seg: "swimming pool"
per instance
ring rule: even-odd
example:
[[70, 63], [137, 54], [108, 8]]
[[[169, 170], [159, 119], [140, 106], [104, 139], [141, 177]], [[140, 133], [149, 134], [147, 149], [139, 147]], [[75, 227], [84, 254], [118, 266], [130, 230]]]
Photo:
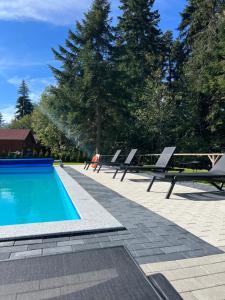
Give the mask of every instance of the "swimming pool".
[[40, 166], [37, 164], [36, 166], [26, 165], [18, 165], [2, 166], [0, 169], [0, 226], [21, 224], [25, 224], [74, 220], [80, 220], [80, 217], [73, 203], [63, 185], [57, 173], [52, 165], [47, 165]]
[[83, 188], [60, 166], [53, 166], [53, 159], [38, 159], [4, 160], [0, 159], [0, 241], [25, 238], [40, 237], [54, 235], [56, 236], [64, 234], [83, 234], [89, 232], [96, 232], [108, 230], [119, 230], [125, 228]]

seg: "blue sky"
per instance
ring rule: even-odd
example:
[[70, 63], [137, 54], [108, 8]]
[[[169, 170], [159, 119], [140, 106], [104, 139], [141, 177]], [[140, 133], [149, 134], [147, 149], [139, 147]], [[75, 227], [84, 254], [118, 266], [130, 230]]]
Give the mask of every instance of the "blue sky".
[[[14, 115], [18, 86], [24, 78], [29, 84], [31, 100], [37, 102], [41, 93], [47, 85], [54, 83], [54, 79], [48, 67], [49, 64], [55, 65], [55, 63], [51, 48], [63, 43], [67, 34], [69, 28], [74, 28], [75, 20], [80, 20], [83, 14], [90, 6], [92, 0], [0, 0], [0, 92], [0, 112], [2, 112], [5, 120], [9, 121]], [[170, 29], [176, 34], [176, 29], [180, 19], [179, 14], [183, 9], [187, 0], [155, 0], [155, 8], [160, 10], [161, 21], [160, 25], [163, 31]], [[118, 6], [120, 0], [112, 0], [112, 15], [115, 19], [119, 12]]]

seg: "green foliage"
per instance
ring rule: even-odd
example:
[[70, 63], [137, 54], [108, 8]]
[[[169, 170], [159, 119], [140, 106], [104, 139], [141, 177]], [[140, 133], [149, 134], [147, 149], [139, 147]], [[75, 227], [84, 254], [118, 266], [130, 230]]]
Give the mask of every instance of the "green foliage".
[[32, 114], [28, 114], [23, 117], [19, 119], [15, 119], [11, 121], [11, 122], [8, 126], [8, 128], [17, 129], [32, 129]]
[[[121, 0], [121, 7], [122, 13], [119, 19], [118, 25], [116, 28], [116, 38], [115, 61], [119, 76], [119, 83], [118, 87], [125, 106], [126, 113], [124, 113], [120, 137], [120, 140], [128, 147], [140, 147], [146, 149], [149, 147], [150, 141], [148, 134], [149, 130], [145, 131], [139, 127], [142, 125], [141, 117], [146, 113], [141, 111], [147, 107], [143, 102], [143, 93], [146, 83], [146, 79], [153, 81], [153, 74], [160, 68], [161, 46], [162, 34], [158, 27], [159, 20], [159, 16], [158, 12], [153, 10], [154, 1], [150, 0], [133, 1], [131, 0]], [[140, 136], [140, 129], [142, 133]]]
[[224, 1], [218, 0], [204, 0], [198, 1], [194, 0], [190, 0], [183, 14], [183, 19], [180, 27], [184, 45], [184, 49], [188, 49], [187, 54], [187, 58], [183, 68], [188, 93], [187, 98], [189, 102], [189, 112], [193, 115], [190, 120], [191, 134], [196, 141], [196, 148], [205, 150], [206, 148], [217, 149], [225, 146], [224, 140], [225, 134], [225, 103], [224, 99], [225, 93], [224, 63], [225, 51], [225, 19], [224, 12], [225, 6]]
[[[155, 55], [158, 55], [160, 46], [160, 37], [161, 33], [158, 27], [159, 19], [158, 11], [152, 11], [154, 0], [143, 0], [139, 1], [127, 0], [121, 0], [121, 6], [122, 14], [119, 18], [119, 22], [116, 29], [118, 50], [118, 64], [120, 69], [125, 72], [125, 74], [130, 83], [129, 87], [134, 88], [141, 85], [147, 76], [151, 74], [152, 70], [157, 69], [156, 61], [154, 61]], [[152, 56], [152, 61], [148, 60], [150, 55]]]
[[75, 160], [79, 160], [80, 154], [73, 140], [71, 140], [70, 135], [65, 126], [52, 112], [51, 106], [51, 102], [55, 100], [55, 96], [50, 89], [44, 92], [42, 96], [39, 104], [33, 112], [32, 117], [32, 128], [36, 135], [37, 139], [41, 144], [47, 148], [51, 149], [51, 155], [55, 158], [59, 158], [65, 161]]
[[2, 113], [0, 111], [0, 128], [4, 127], [5, 124]]
[[18, 120], [22, 118], [26, 115], [31, 114], [33, 110], [33, 104], [32, 104], [30, 99], [29, 98], [29, 90], [27, 85], [25, 81], [23, 80], [18, 90], [19, 98], [18, 96], [16, 107], [17, 111], [16, 112], [16, 119], [18, 119]]

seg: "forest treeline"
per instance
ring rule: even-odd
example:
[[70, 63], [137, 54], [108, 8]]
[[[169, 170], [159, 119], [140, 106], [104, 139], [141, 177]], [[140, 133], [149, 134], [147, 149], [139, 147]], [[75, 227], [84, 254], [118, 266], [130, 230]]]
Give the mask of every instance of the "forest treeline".
[[157, 152], [165, 146], [176, 145], [180, 151], [200, 152], [205, 151], [225, 151], [225, 0], [188, 0], [181, 16], [179, 27], [179, 35], [175, 40], [171, 31], [163, 32], [159, 28], [160, 12], [154, 10], [154, 0], [121, 0], [120, 17], [112, 22], [110, 15], [110, 4], [108, 0], [94, 0], [90, 10], [84, 14], [82, 21], [76, 23], [75, 27], [69, 31], [64, 44], [52, 50], [61, 67], [50, 66], [56, 80], [57, 84], [46, 89], [32, 114], [14, 122], [13, 126], [31, 126], [42, 143], [52, 148], [54, 153], [73, 152], [78, 148], [89, 153], [97, 152], [106, 153], [118, 147], [129, 148], [136, 147], [146, 153]]

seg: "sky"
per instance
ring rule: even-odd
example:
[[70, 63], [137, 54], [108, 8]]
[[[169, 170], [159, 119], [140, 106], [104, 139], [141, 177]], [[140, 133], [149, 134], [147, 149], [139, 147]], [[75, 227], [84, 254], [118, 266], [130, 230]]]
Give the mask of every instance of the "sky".
[[[45, 87], [54, 83], [54, 78], [49, 68], [49, 65], [57, 66], [50, 48], [57, 48], [58, 45], [63, 45], [69, 29], [74, 29], [75, 21], [81, 19], [83, 14], [91, 5], [92, 0], [0, 0], [0, 102], [0, 111], [3, 115], [4, 120], [8, 122], [13, 118], [15, 111], [15, 106], [18, 87], [23, 79], [27, 81], [30, 91], [30, 97], [33, 102], [37, 102]], [[160, 26], [163, 31], [172, 30], [175, 36], [177, 35], [176, 29], [180, 21], [180, 13], [186, 4], [186, 0], [155, 0], [155, 9], [159, 10], [161, 18]], [[115, 23], [119, 12], [119, 0], [111, 0], [111, 13]]]

